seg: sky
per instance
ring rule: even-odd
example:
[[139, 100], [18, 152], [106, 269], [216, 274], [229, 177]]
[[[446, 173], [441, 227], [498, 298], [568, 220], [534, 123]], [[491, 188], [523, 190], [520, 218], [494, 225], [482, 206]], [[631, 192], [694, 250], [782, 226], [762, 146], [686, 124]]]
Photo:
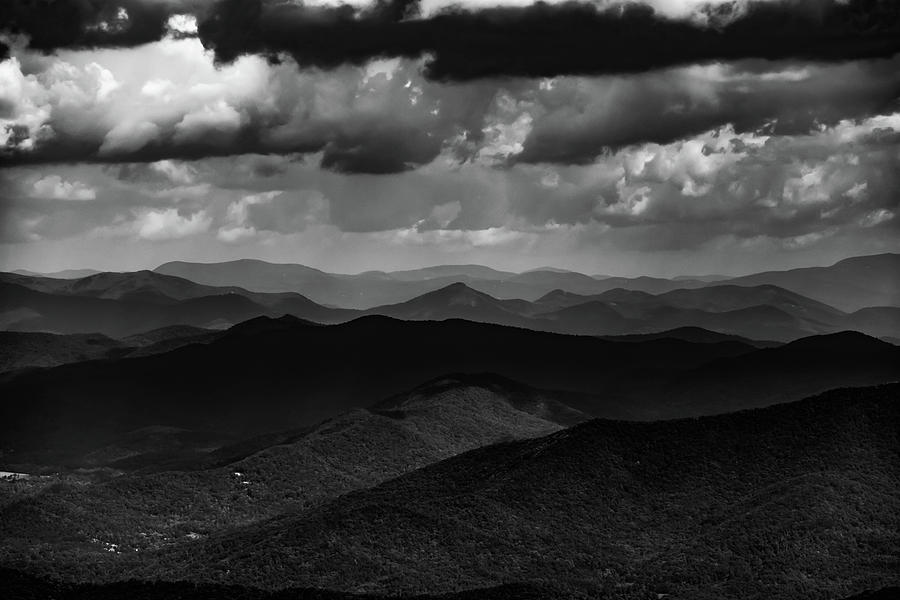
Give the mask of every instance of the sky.
[[900, 4], [889, 0], [610, 0], [534, 3], [527, 0], [310, 0], [3, 0], [0, 11], [0, 269], [142, 269], [173, 260], [210, 262], [248, 257], [305, 264], [335, 272], [405, 269], [436, 264], [477, 263], [514, 271], [554, 265], [593, 274], [664, 276], [743, 273], [832, 263], [848, 256], [900, 251]]

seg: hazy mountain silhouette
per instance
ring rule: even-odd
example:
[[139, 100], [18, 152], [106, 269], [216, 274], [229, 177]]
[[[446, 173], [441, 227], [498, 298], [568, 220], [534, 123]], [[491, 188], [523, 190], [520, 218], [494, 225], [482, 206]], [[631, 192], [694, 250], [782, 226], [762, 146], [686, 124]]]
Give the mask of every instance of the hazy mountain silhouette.
[[703, 281], [655, 279], [643, 277], [599, 280], [576, 272], [560, 270], [534, 270], [519, 274], [502, 272], [476, 265], [453, 265], [395, 272], [370, 271], [354, 275], [332, 274], [301, 265], [291, 264], [273, 264], [262, 261], [246, 259], [219, 263], [193, 263], [177, 261], [160, 265], [154, 271], [214, 286], [235, 286], [261, 292], [298, 292], [323, 305], [362, 309], [403, 302], [436, 289], [460, 282], [497, 298], [534, 300], [557, 288], [584, 294], [598, 293], [618, 287], [631, 287], [656, 293], [696, 285], [706, 285]]
[[725, 282], [741, 285], [776, 285], [849, 312], [870, 306], [900, 306], [900, 284], [897, 277], [899, 254], [884, 254], [847, 259], [832, 266], [755, 274], [731, 279], [717, 276], [696, 278], [688, 277], [673, 278], [588, 276], [570, 271], [548, 269], [512, 274], [476, 265], [451, 265], [391, 273], [371, 271], [355, 275], [332, 274], [298, 264], [275, 264], [249, 259], [217, 263], [170, 262], [155, 268], [156, 272], [180, 277], [211, 286], [236, 286], [257, 292], [298, 292], [323, 305], [368, 309], [378, 305], [399, 303], [454, 282], [463, 282], [474, 288], [499, 298], [516, 298], [535, 300], [557, 288], [580, 294], [598, 294], [618, 288], [657, 294], [685, 288], [700, 288]]
[[407, 320], [431, 320], [464, 319], [477, 322], [501, 324], [536, 329], [541, 329], [540, 325], [525, 316], [530, 312], [530, 302], [515, 299], [501, 300], [467, 286], [463, 283], [454, 283], [447, 286], [395, 305], [378, 306], [365, 312], [369, 314], [377, 314]]
[[771, 285], [743, 286], [728, 284], [716, 284], [701, 288], [675, 290], [656, 295], [634, 290], [616, 289], [586, 297], [557, 289], [534, 302], [543, 309], [534, 312], [536, 317], [554, 319], [556, 315], [581, 315], [583, 319], [590, 319], [591, 309], [581, 307], [592, 306], [609, 315], [610, 308], [627, 320], [617, 323], [610, 321], [610, 326], [618, 329], [609, 331], [597, 330], [588, 322], [575, 317], [566, 330], [587, 333], [591, 331], [610, 334], [654, 332], [684, 327], [698, 327], [748, 338], [788, 341], [809, 335], [853, 329], [875, 336], [892, 337], [900, 335], [900, 310], [892, 307], [873, 307], [849, 314], [786, 289]]
[[654, 296], [645, 292], [617, 289], [588, 297], [556, 289], [532, 303], [521, 300], [495, 298], [461, 283], [456, 283], [402, 303], [376, 307], [365, 312], [409, 320], [441, 320], [455, 318], [514, 326], [543, 331], [588, 335], [619, 335], [629, 333], [653, 333], [685, 327], [696, 327], [742, 337], [787, 341], [810, 335], [844, 330], [855, 326], [872, 335], [892, 336], [900, 334], [894, 313], [889, 309], [870, 310], [855, 317], [813, 300], [774, 286], [745, 287], [726, 285], [695, 289], [677, 290]]
[[[404, 285], [442, 286], [404, 302], [376, 307], [363, 312], [325, 307], [293, 292], [263, 293], [236, 287], [215, 287], [149, 271], [129, 273], [102, 273], [73, 281], [5, 274], [1, 284], [7, 291], [0, 305], [0, 320], [7, 329], [72, 333], [98, 332], [116, 337], [176, 324], [218, 329], [258, 316], [289, 314], [308, 320], [327, 323], [343, 322], [362, 314], [380, 314], [408, 320], [438, 320], [457, 318], [563, 333], [601, 335], [652, 333], [684, 327], [697, 327], [742, 337], [788, 341], [808, 335], [853, 329], [884, 338], [900, 337], [900, 308], [874, 307], [849, 314], [777, 286], [710, 285], [702, 288], [674, 290], [657, 295], [618, 288], [587, 296], [556, 289], [533, 301], [497, 298], [461, 282], [444, 285], [447, 279], [438, 268], [435, 279], [398, 282]], [[584, 280], [584, 275], [553, 271], [534, 271], [522, 275], [537, 277], [567, 277]], [[510, 280], [480, 281], [481, 286], [521, 285]]]
[[76, 279], [104, 272], [96, 269], [69, 269], [44, 273], [22, 269], [12, 271], [13, 273], [28, 276], [65, 279]]
[[512, 277], [516, 273], [502, 271], [479, 265], [439, 265], [417, 269], [386, 272], [380, 271], [371, 271], [360, 273], [359, 277], [371, 277], [376, 276], [397, 281], [420, 281], [432, 279], [451, 277], [460, 277], [489, 280], [503, 280]]
[[262, 587], [309, 586], [330, 589], [411, 592], [484, 587], [510, 581], [553, 584], [595, 596], [603, 590], [628, 590], [627, 598], [670, 593], [673, 597], [786, 599], [836, 597], [897, 582], [893, 561], [884, 559], [900, 547], [897, 519], [900, 504], [894, 491], [900, 463], [900, 409], [897, 386], [836, 390], [819, 397], [760, 410], [706, 418], [644, 424], [597, 420], [542, 438], [490, 446], [427, 467], [374, 488], [342, 496], [318, 508], [286, 515], [171, 550], [140, 567], [142, 576], [249, 584]]
[[759, 273], [732, 279], [728, 282], [737, 285], [757, 285], [766, 284], [779, 286], [845, 311], [852, 312], [869, 306], [900, 306], [900, 254], [881, 254], [848, 258], [827, 267], [815, 267]]
[[276, 316], [288, 313], [303, 318], [323, 322], [344, 321], [357, 315], [352, 311], [323, 307], [298, 294], [292, 293], [267, 294], [252, 292], [234, 287], [220, 288], [202, 285], [188, 280], [147, 271], [131, 273], [103, 273], [76, 280], [53, 279], [6, 274], [0, 275], [0, 319], [7, 329], [64, 333], [101, 333], [114, 337], [123, 337], [173, 325], [183, 325], [207, 328], [223, 328], [261, 315]]

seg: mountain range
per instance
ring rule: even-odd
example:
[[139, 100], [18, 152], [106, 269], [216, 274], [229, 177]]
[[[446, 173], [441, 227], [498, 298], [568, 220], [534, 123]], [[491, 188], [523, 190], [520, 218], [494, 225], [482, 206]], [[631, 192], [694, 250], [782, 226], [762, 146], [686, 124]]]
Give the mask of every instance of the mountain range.
[[847, 312], [873, 306], [900, 306], [900, 254], [882, 254], [845, 259], [831, 266], [768, 272], [733, 278], [665, 278], [592, 276], [556, 269], [534, 270], [521, 273], [502, 272], [476, 265], [453, 265], [399, 272], [366, 272], [355, 275], [332, 274], [297, 264], [275, 264], [254, 260], [245, 260], [217, 263], [170, 262], [155, 268], [156, 272], [214, 286], [235, 286], [259, 292], [298, 292], [321, 304], [349, 308], [366, 309], [385, 304], [396, 304], [453, 283], [464, 283], [477, 290], [502, 299], [515, 298], [535, 300], [556, 288], [582, 295], [599, 294], [616, 288], [659, 294], [678, 289], [704, 287], [726, 281], [739, 286], [775, 285]]
[[[702, 282], [702, 286], [684, 287], [686, 280], [668, 280], [674, 289], [656, 293], [618, 287], [591, 294], [583, 294], [585, 286], [571, 281], [590, 280], [605, 287], [613, 278], [598, 280], [570, 272], [534, 271], [514, 276], [470, 266], [401, 273], [396, 280], [392, 274], [361, 274], [385, 285], [436, 287], [405, 301], [362, 310], [325, 306], [295, 292], [260, 292], [234, 286], [216, 287], [157, 272], [101, 273], [78, 279], [56, 279], [7, 273], [0, 276], [0, 325], [11, 330], [68, 334], [88, 333], [120, 338], [174, 325], [219, 329], [259, 316], [277, 317], [286, 314], [321, 323], [340, 323], [365, 315], [384, 315], [406, 320], [443, 320], [456, 318], [559, 333], [608, 336], [646, 334], [691, 327], [762, 341], [789, 341], [811, 335], [853, 330], [889, 340], [900, 340], [900, 306], [869, 306], [850, 313], [783, 287], [765, 283], [747, 285], [737, 280]], [[484, 284], [518, 286], [524, 281], [570, 286], [554, 288], [534, 299], [496, 297], [475, 288]], [[870, 273], [868, 286], [889, 289], [896, 284], [896, 273], [888, 273], [884, 264], [889, 262], [884, 255], [855, 260], [859, 269]], [[317, 283], [305, 279], [301, 287], [318, 296]], [[837, 276], [845, 273], [845, 260], [833, 268]], [[472, 280], [470, 272], [493, 278]], [[468, 281], [445, 282], [462, 277]]]
[[0, 404], [0, 432], [7, 447], [17, 451], [72, 452], [90, 439], [101, 439], [143, 427], [161, 425], [245, 435], [275, 430], [288, 424], [299, 428], [449, 373], [494, 373], [543, 389], [567, 390], [585, 395], [571, 407], [596, 417], [646, 419], [716, 413], [796, 399], [840, 385], [864, 385], [892, 381], [900, 375], [900, 347], [853, 332], [806, 338], [781, 346], [764, 348], [734, 340], [700, 343], [668, 338], [624, 342], [542, 332], [462, 320], [406, 321], [371, 315], [342, 324], [324, 326], [290, 317], [253, 319], [201, 343], [191, 343], [160, 354], [89, 361], [8, 374], [0, 382], [0, 395], [17, 400]]
[[898, 254], [851, 258], [831, 266], [731, 277], [626, 278], [584, 274], [546, 267], [515, 274], [477, 265], [448, 265], [404, 271], [335, 275], [306, 267], [247, 261], [211, 264], [169, 263], [151, 272], [0, 273], [0, 539], [0, 596], [35, 600], [101, 598], [277, 600], [308, 599], [583, 600], [735, 599], [882, 600], [896, 590], [900, 544], [900, 303], [897, 292]]

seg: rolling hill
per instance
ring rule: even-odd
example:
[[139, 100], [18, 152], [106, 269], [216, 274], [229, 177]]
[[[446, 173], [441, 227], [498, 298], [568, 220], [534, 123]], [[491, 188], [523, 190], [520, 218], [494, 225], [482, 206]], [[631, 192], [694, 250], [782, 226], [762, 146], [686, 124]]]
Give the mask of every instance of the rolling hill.
[[548, 583], [592, 596], [642, 598], [660, 594], [701, 599], [762, 597], [776, 599], [835, 598], [899, 583], [895, 560], [900, 547], [900, 497], [897, 493], [900, 470], [900, 388], [893, 386], [838, 390], [799, 402], [730, 415], [645, 424], [597, 420], [538, 439], [501, 444], [466, 453], [367, 490], [346, 495], [311, 510], [290, 513], [153, 556], [137, 568], [145, 578], [187, 579], [273, 588], [299, 586], [377, 593], [420, 593], [435, 590], [481, 588], [508, 582]]
[[[57, 568], [68, 562], [71, 569], [87, 560], [105, 562], [110, 544], [144, 552], [275, 515], [285, 510], [303, 510], [353, 490], [368, 487], [468, 450], [503, 441], [538, 437], [587, 420], [588, 416], [559, 401], [572, 395], [536, 390], [499, 377], [458, 375], [439, 378], [375, 404], [371, 409], [357, 409], [308, 428], [231, 443], [224, 437], [167, 428], [145, 428], [85, 454], [71, 465], [133, 470], [132, 474], [89, 485], [76, 477], [0, 509], [0, 556], [16, 562], [18, 546], [46, 546]], [[215, 447], [204, 454], [200, 450], [204, 444]]]

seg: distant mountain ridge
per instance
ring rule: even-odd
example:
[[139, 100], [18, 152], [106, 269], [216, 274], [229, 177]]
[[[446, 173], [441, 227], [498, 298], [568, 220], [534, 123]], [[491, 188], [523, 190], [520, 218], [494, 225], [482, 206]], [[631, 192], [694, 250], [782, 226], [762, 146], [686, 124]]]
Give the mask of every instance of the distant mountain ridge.
[[49, 272], [39, 272], [22, 269], [12, 271], [13, 273], [28, 276], [65, 279], [77, 279], [104, 272], [96, 269], [71, 269]]
[[599, 294], [612, 289], [620, 288], [658, 294], [685, 288], [699, 288], [727, 282], [737, 285], [775, 285], [848, 312], [871, 306], [900, 306], [900, 254], [882, 254], [849, 258], [830, 266], [769, 272], [731, 278], [714, 276], [697, 278], [683, 277], [672, 278], [588, 276], [580, 273], [558, 269], [535, 270], [517, 274], [504, 272], [477, 265], [453, 265], [398, 272], [367, 272], [356, 275], [333, 274], [296, 264], [275, 264], [254, 260], [244, 260], [221, 263], [170, 262], [159, 266], [154, 270], [210, 285], [234, 285], [256, 291], [295, 291], [321, 304], [351, 308], [368, 309], [378, 305], [399, 303], [452, 283], [463, 282], [473, 288], [501, 299], [512, 298], [535, 300], [557, 288], [584, 295]]
[[[583, 335], [649, 334], [690, 327], [751, 339], [787, 341], [810, 335], [853, 329], [891, 340], [900, 337], [900, 307], [871, 307], [849, 314], [786, 289], [771, 285], [742, 286], [718, 282], [694, 288], [680, 288], [658, 294], [618, 288], [587, 296], [556, 288], [531, 301], [515, 298], [497, 298], [463, 281], [447, 284], [443, 274], [423, 282], [428, 286], [440, 286], [406, 301], [362, 311], [327, 307], [294, 292], [252, 292], [236, 286], [216, 287], [150, 271], [130, 273], [102, 273], [75, 280], [52, 279], [8, 274], [0, 274], [0, 287], [5, 291], [0, 301], [0, 327], [13, 330], [58, 333], [100, 333], [115, 338], [173, 325], [221, 329], [258, 316], [276, 317], [285, 314], [320, 323], [344, 322], [365, 314], [379, 314], [407, 320], [443, 320], [457, 318], [544, 331]], [[530, 272], [526, 277], [566, 277], [581, 282], [585, 277], [574, 273]], [[481, 287], [499, 285], [526, 285], [516, 276], [503, 280], [480, 280]], [[403, 286], [421, 284], [417, 281], [400, 281]]]

